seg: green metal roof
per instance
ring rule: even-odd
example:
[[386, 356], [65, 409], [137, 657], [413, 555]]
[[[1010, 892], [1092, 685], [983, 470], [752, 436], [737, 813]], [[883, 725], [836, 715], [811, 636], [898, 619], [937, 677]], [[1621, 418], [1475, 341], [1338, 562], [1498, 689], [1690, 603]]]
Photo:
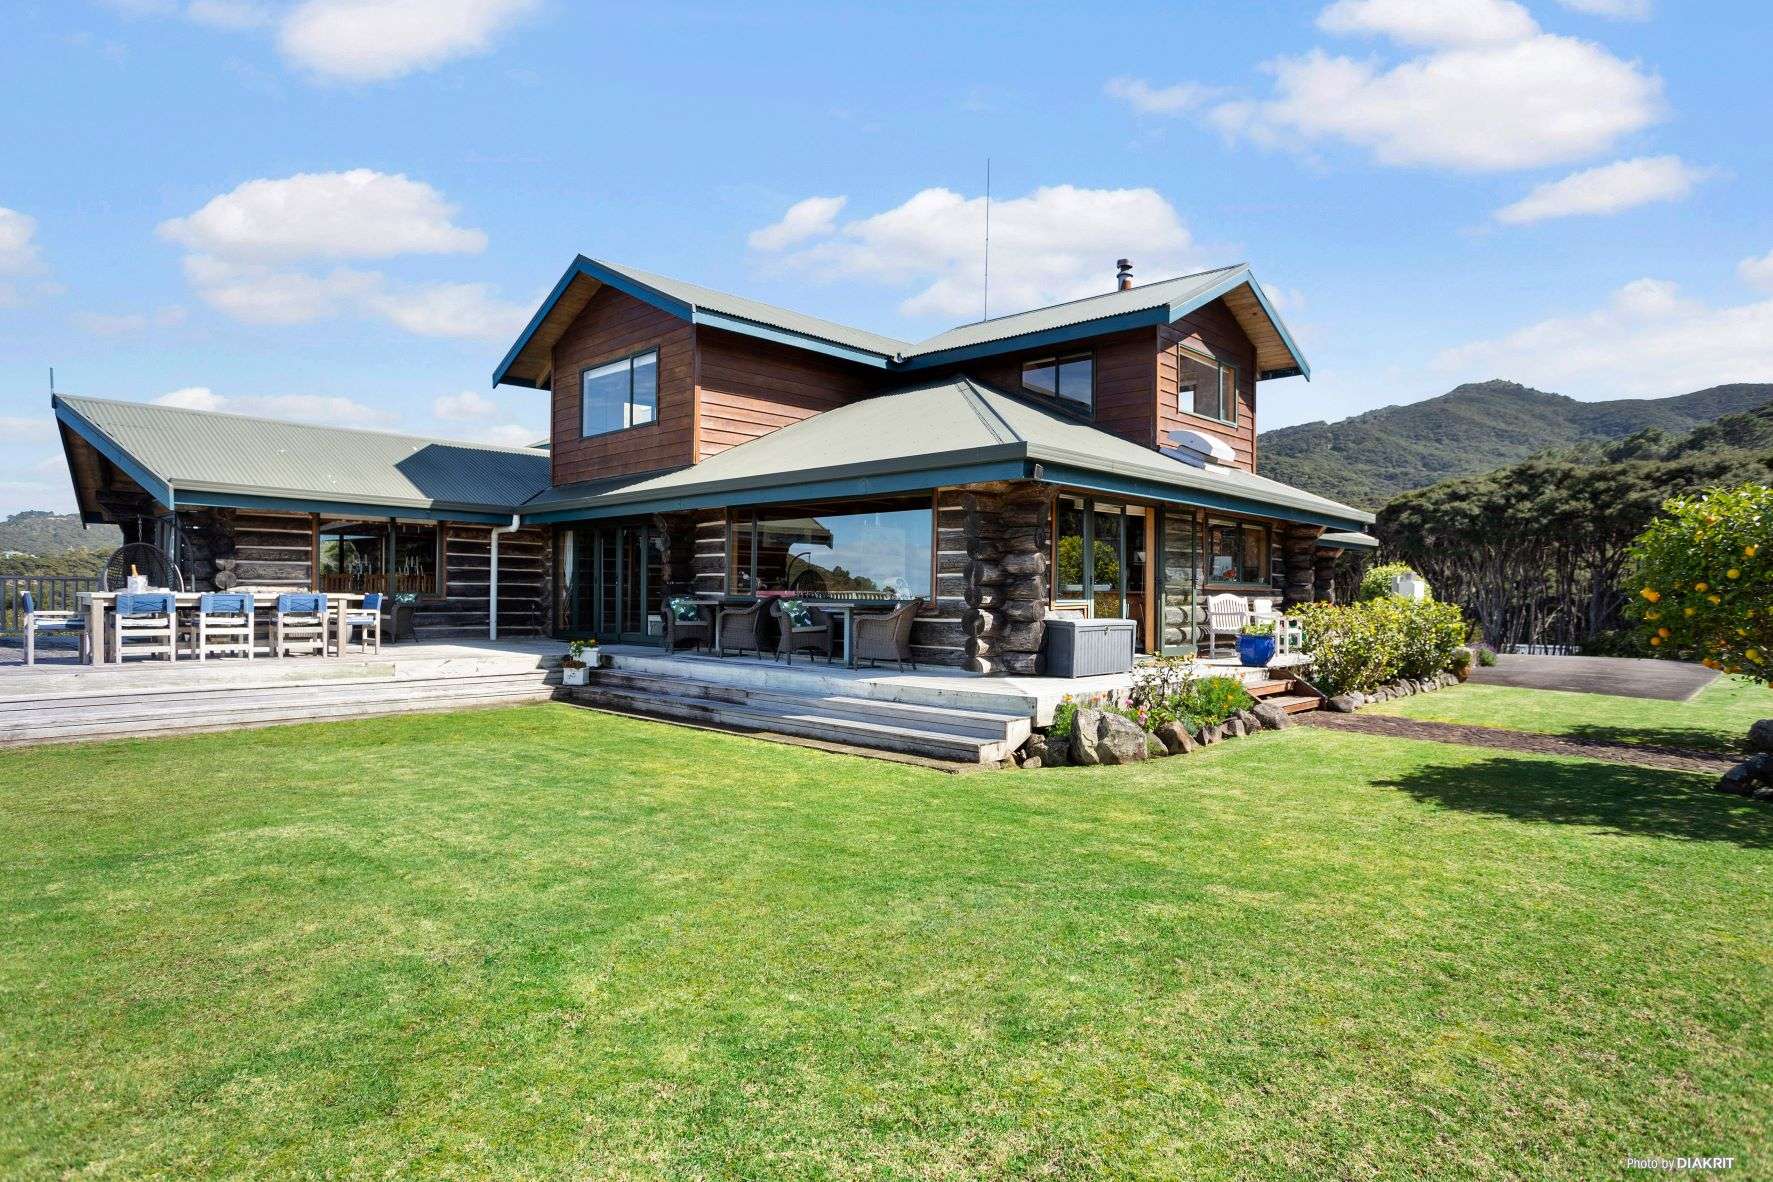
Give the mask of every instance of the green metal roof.
[[51, 405], [68, 428], [121, 467], [165, 504], [260, 504], [274, 500], [345, 506], [506, 514], [550, 485], [550, 460], [546, 449], [504, 447], [58, 394]]
[[[1274, 330], [1278, 364], [1263, 370], [1259, 376], [1309, 375], [1309, 366], [1246, 264], [1240, 263], [952, 328], [918, 342], [904, 341], [621, 264], [578, 255], [494, 371], [493, 384], [537, 385], [546, 353], [597, 285], [607, 285], [691, 322], [773, 340], [879, 368], [910, 371], [1025, 347], [1036, 347], [1094, 334], [1174, 321], [1209, 302], [1247, 286], [1259, 308], [1248, 313], [1264, 317]], [[560, 316], [550, 316], [569, 292], [573, 294]]]
[[1219, 467], [1197, 468], [1090, 426], [1064, 413], [1025, 401], [962, 376], [850, 403], [777, 430], [690, 466], [663, 473], [550, 488], [522, 507], [525, 518], [555, 520], [690, 507], [903, 490], [979, 480], [1037, 477], [1129, 491], [1144, 489], [1150, 496], [1349, 528], [1372, 522], [1371, 514], [1251, 473]]
[[1355, 531], [1339, 531], [1322, 534], [1316, 539], [1317, 545], [1324, 547], [1347, 549], [1376, 549], [1380, 544], [1379, 539], [1365, 532]]

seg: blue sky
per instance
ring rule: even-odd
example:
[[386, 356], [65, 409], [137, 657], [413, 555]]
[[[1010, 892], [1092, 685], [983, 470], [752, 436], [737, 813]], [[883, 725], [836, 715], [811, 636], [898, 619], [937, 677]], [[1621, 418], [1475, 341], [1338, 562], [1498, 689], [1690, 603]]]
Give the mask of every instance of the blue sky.
[[985, 158], [993, 160], [992, 313], [1110, 288], [1115, 257], [1131, 256], [1141, 280], [1245, 258], [1253, 263], [1312, 361], [1315, 377], [1263, 384], [1259, 425], [1272, 427], [1433, 396], [1461, 381], [1503, 376], [1583, 398], [1669, 395], [1728, 380], [1773, 380], [1773, 224], [1761, 61], [1773, 21], [1765, 4], [1658, 0], [1359, 0], [1290, 4], [574, 4], [553, 0], [120, 0], [92, 4], [11, 2], [0, 19], [0, 511], [72, 505], [46, 408], [49, 365], [64, 391], [502, 441], [540, 437], [545, 395], [487, 384], [513, 333], [577, 251], [607, 257], [909, 338], [976, 317]]

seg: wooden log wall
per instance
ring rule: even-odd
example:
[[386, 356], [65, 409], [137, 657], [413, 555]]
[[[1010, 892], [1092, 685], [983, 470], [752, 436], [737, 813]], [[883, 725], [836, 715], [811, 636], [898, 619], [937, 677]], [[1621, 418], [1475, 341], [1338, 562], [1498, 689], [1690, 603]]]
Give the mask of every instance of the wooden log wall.
[[312, 587], [313, 521], [309, 514], [275, 513], [219, 508], [181, 511], [178, 518], [194, 590], [225, 590], [238, 586], [283, 588], [294, 592]]
[[1038, 674], [1041, 670], [1040, 653], [1050, 595], [1049, 564], [1054, 488], [1034, 482], [1016, 482], [1007, 484], [968, 486], [960, 491], [966, 546], [965, 609], [961, 623], [965, 669], [975, 672], [994, 674]]
[[1275, 525], [1276, 535], [1282, 539], [1285, 575], [1284, 590], [1284, 603], [1288, 606], [1314, 600], [1316, 591], [1316, 538], [1323, 532], [1321, 527], [1296, 523]]
[[[445, 593], [443, 599], [422, 599], [415, 610], [415, 633], [421, 640], [486, 635], [490, 612], [491, 526], [448, 522], [440, 527], [445, 530]], [[501, 637], [546, 635], [551, 629], [551, 530], [531, 528], [500, 535], [500, 577], [499, 630]]]

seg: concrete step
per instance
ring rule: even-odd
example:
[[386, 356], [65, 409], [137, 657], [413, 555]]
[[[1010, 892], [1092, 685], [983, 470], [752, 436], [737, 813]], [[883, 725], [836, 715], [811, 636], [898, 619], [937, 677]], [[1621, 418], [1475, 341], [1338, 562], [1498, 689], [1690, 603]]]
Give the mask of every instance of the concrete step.
[[914, 728], [931, 728], [1002, 742], [1019, 733], [1025, 738], [1028, 732], [1026, 715], [873, 699], [837, 694], [804, 694], [764, 688], [752, 688], [615, 669], [602, 669], [592, 675], [597, 685], [708, 699], [738, 705], [753, 705], [802, 711], [812, 709], [837, 717], [872, 723], [892, 722]]
[[998, 762], [1008, 757], [1026, 738], [1031, 727], [1024, 716], [821, 695], [815, 696], [614, 671], [601, 671], [589, 686], [561, 688], [558, 695], [565, 700], [651, 716], [745, 730], [770, 732], [967, 764]]

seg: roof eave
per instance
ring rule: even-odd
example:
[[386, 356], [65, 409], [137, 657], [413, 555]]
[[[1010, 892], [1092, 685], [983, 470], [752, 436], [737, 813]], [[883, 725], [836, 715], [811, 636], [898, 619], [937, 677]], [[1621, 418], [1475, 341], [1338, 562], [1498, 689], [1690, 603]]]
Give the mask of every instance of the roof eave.
[[168, 477], [156, 472], [122, 447], [106, 433], [70, 406], [58, 395], [52, 394], [51, 404], [57, 420], [127, 475], [160, 504], [170, 509], [174, 503], [173, 483]]
[[923, 369], [1004, 353], [1065, 343], [1070, 341], [1143, 327], [1154, 327], [1169, 321], [1166, 303], [1076, 323], [913, 356], [895, 368], [904, 371]]
[[1295, 363], [1293, 367], [1276, 368], [1260, 372], [1259, 378], [1303, 376], [1310, 381], [1310, 366], [1249, 267], [1245, 265], [1239, 267], [1223, 280], [1185, 299], [1168, 305], [1168, 322], [1173, 322], [1247, 284]]
[[535, 381], [511, 378], [509, 372], [527, 348], [552, 310], [577, 279], [585, 278], [613, 288], [684, 320], [691, 320], [695, 311], [693, 306], [637, 281], [581, 254], [576, 256], [494, 371], [492, 382], [494, 386], [505, 384], [534, 388], [541, 388]]

